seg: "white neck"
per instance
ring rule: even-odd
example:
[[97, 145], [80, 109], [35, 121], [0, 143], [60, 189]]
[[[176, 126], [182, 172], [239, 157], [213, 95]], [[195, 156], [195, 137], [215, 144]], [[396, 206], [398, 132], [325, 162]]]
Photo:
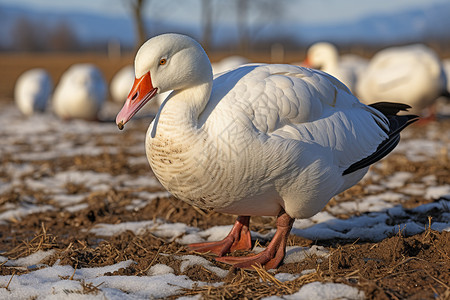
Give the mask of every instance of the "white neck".
[[212, 87], [212, 81], [173, 92], [164, 102], [161, 106], [159, 111], [155, 119], [151, 135], [152, 139], [160, 130], [164, 132], [169, 131], [169, 132], [176, 129], [179, 132], [197, 130], [197, 125], [199, 116], [206, 106], [210, 98]]
[[172, 194], [186, 201], [190, 199], [197, 199], [199, 191], [209, 184], [200, 181], [204, 168], [198, 166], [208, 166], [204, 160], [209, 158], [201, 154], [204, 152], [203, 145], [208, 139], [206, 131], [198, 127], [198, 119], [200, 114], [204, 109], [210, 97], [212, 82], [173, 92], [164, 102], [147, 134], [146, 143], [146, 150], [148, 159], [153, 170], [156, 176], [164, 187], [169, 190]]

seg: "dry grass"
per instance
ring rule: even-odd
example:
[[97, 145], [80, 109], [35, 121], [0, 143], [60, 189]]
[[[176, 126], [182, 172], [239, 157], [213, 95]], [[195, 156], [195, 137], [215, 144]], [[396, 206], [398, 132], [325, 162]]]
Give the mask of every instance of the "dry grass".
[[54, 235], [48, 233], [44, 223], [42, 221], [40, 230], [30, 241], [24, 240], [17, 246], [11, 250], [6, 252], [2, 253], [3, 256], [9, 257], [9, 259], [16, 259], [30, 255], [39, 251], [40, 250], [48, 250], [57, 247], [57, 242], [56, 244], [57, 237], [53, 236]]

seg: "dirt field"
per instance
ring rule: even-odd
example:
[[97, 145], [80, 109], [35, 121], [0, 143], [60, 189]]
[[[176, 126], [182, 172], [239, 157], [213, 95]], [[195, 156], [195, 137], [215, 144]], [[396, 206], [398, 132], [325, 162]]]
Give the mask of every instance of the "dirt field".
[[[258, 299], [270, 296], [285, 296], [295, 293], [304, 285], [313, 282], [343, 283], [363, 291], [366, 299], [450, 299], [450, 198], [446, 188], [450, 186], [450, 120], [446, 119], [426, 125], [409, 127], [402, 138], [399, 149], [374, 167], [367, 179], [329, 202], [323, 212], [343, 222], [366, 217], [386, 215], [380, 225], [395, 229], [381, 238], [306, 238], [294, 229], [289, 238], [289, 246], [300, 248], [318, 246], [329, 254], [322, 256], [311, 254], [299, 262], [286, 263], [273, 273], [258, 268], [254, 271], [239, 270], [215, 261], [213, 256], [203, 255], [212, 265], [227, 271], [226, 276], [221, 277], [201, 264], [182, 267], [182, 260], [173, 258], [189, 254], [179, 236], [165, 237], [152, 230], [134, 232], [130, 230], [111, 235], [94, 234], [92, 230], [100, 224], [118, 224], [162, 219], [169, 224], [181, 223], [202, 230], [216, 226], [233, 224], [235, 217], [196, 209], [170, 196], [165, 196], [164, 191], [158, 184], [146, 184], [154, 177], [146, 161], [143, 144], [149, 118], [134, 121], [124, 132], [118, 131], [113, 123], [98, 124], [79, 121], [64, 123], [51, 116], [27, 119], [14, 110], [8, 98], [11, 88], [3, 83], [1, 89], [4, 100], [0, 101], [2, 126], [14, 126], [2, 130], [0, 134], [1, 155], [0, 186], [0, 255], [14, 261], [42, 250], [55, 250], [52, 255], [41, 261], [41, 265], [26, 267], [8, 266], [4, 261], [0, 266], [0, 276], [13, 278], [54, 264], [69, 265], [76, 269], [106, 266], [131, 259], [135, 264], [104, 275], [108, 276], [149, 276], [149, 269], [158, 264], [170, 266], [176, 275], [186, 275], [190, 280], [208, 283], [180, 291], [168, 298], [199, 295], [206, 299]], [[275, 224], [273, 218], [254, 217], [251, 221], [251, 229], [260, 236], [270, 236]], [[363, 209], [366, 199], [391, 192], [395, 197], [374, 204], [373, 208]], [[84, 283], [84, 295], [96, 295], [102, 287]], [[59, 174], [83, 174], [79, 179], [57, 181]], [[410, 174], [406, 179], [395, 185], [394, 174]], [[269, 238], [261, 238], [254, 242], [264, 247], [269, 242]], [[295, 275], [289, 280], [280, 280], [277, 273]], [[9, 210], [27, 208], [26, 212], [7, 215]], [[434, 187], [443, 189], [445, 195], [433, 196]], [[414, 143], [422, 143], [423, 152], [413, 150]], [[150, 202], [140, 195], [158, 194]], [[75, 205], [62, 204], [63, 196], [73, 201]], [[63, 68], [60, 61], [53, 70], [55, 75]], [[359, 202], [361, 209], [343, 209]], [[398, 215], [388, 215], [393, 212], [396, 207], [403, 211]], [[311, 223], [318, 226], [326, 222], [312, 219]], [[117, 70], [125, 61], [119, 61], [111, 70]], [[0, 83], [7, 76], [3, 68]], [[341, 232], [344, 237], [348, 233], [349, 229]], [[113, 116], [116, 107], [109, 109]]]

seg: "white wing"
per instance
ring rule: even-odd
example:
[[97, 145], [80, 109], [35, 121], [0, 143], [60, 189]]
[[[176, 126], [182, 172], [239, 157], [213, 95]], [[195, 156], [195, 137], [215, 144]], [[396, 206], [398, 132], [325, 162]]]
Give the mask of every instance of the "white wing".
[[380, 112], [363, 104], [349, 92], [348, 88], [332, 76], [319, 71], [288, 65], [258, 65], [254, 64], [244, 66], [217, 77], [214, 81], [213, 93], [206, 108], [200, 117], [199, 126], [206, 124], [218, 134], [229, 128], [234, 128], [235, 123], [245, 124], [241, 128], [254, 128], [253, 135], [264, 136], [269, 139], [294, 140], [304, 142], [305, 146], [314, 144], [322, 148], [324, 154], [330, 152], [334, 156], [333, 160], [338, 167], [343, 169], [373, 153], [381, 142], [387, 138], [388, 122]]

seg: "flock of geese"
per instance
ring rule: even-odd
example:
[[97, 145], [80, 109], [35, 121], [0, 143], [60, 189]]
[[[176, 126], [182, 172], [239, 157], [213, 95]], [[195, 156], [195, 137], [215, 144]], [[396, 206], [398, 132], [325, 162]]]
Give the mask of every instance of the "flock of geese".
[[[450, 59], [441, 60], [431, 48], [421, 44], [387, 48], [378, 52], [371, 60], [355, 55], [340, 55], [336, 46], [327, 42], [321, 42], [313, 45], [308, 49], [305, 61], [302, 66], [321, 70], [335, 77], [343, 83], [363, 102], [367, 104], [378, 101], [393, 101], [407, 104], [413, 107], [411, 111], [417, 114], [433, 114], [434, 110], [433, 104], [440, 95], [448, 95], [450, 88], [450, 82], [446, 78], [446, 74], [450, 74]], [[62, 119], [78, 118], [88, 120], [98, 120], [98, 115], [108, 96], [108, 86], [101, 72], [95, 65], [86, 63], [72, 65], [62, 76], [54, 91], [52, 79], [46, 69], [38, 68], [26, 71], [17, 79], [14, 96], [17, 106], [23, 114], [28, 115], [51, 110]], [[135, 77], [133, 65], [127, 65], [118, 71], [111, 81], [109, 87], [110, 98], [117, 103], [124, 103]], [[232, 56], [212, 64], [213, 74], [219, 74], [245, 64], [252, 63], [246, 57]], [[153, 110], [157, 110], [169, 93], [159, 94], [153, 104]]]
[[[116, 118], [117, 126], [122, 129], [145, 104], [154, 101], [160, 108], [148, 129], [145, 142], [148, 161], [160, 183], [174, 196], [192, 205], [238, 216], [233, 228], [223, 240], [191, 244], [188, 249], [198, 252], [211, 252], [218, 256], [216, 260], [242, 268], [251, 268], [257, 265], [270, 269], [278, 267], [283, 261], [289, 233], [296, 218], [308, 218], [320, 211], [331, 198], [358, 183], [367, 172], [370, 166], [390, 153], [400, 141], [400, 131], [419, 119], [416, 115], [403, 112], [412, 107], [419, 114], [422, 109], [432, 106], [436, 98], [447, 90], [443, 64], [432, 50], [422, 45], [381, 50], [370, 62], [356, 57], [348, 58], [340, 57], [333, 45], [321, 43], [310, 48], [305, 62], [312, 68], [282, 64], [253, 64], [238, 58], [231, 59], [222, 66], [212, 66], [203, 48], [193, 38], [178, 34], [163, 34], [145, 42], [136, 55], [134, 66], [121, 70], [111, 82], [111, 95], [116, 102], [126, 100]], [[91, 65], [77, 65], [71, 67], [61, 79], [52, 98], [53, 111], [62, 118], [95, 118], [105, 99], [106, 85], [98, 69]], [[42, 69], [26, 72], [18, 82], [15, 96], [19, 106], [27, 114], [44, 109], [51, 93], [51, 78]], [[255, 255], [236, 257], [229, 254], [236, 250], [251, 250], [252, 246], [249, 223], [252, 216], [277, 216], [277, 231], [265, 250]], [[32, 90], [29, 86], [41, 87]], [[239, 66], [232, 66], [233, 61]]]
[[448, 95], [450, 84], [447, 80], [447, 73], [450, 77], [450, 60], [442, 61], [432, 49], [422, 44], [416, 44], [400, 47], [387, 48], [376, 53], [370, 61], [354, 55], [340, 56], [336, 47], [330, 43], [322, 42], [309, 47], [304, 65], [319, 69], [334, 76], [346, 85], [362, 102], [369, 103], [377, 101], [392, 101], [405, 103], [411, 106], [414, 113], [422, 114], [425, 109], [432, 108], [437, 98], [442, 95]]

